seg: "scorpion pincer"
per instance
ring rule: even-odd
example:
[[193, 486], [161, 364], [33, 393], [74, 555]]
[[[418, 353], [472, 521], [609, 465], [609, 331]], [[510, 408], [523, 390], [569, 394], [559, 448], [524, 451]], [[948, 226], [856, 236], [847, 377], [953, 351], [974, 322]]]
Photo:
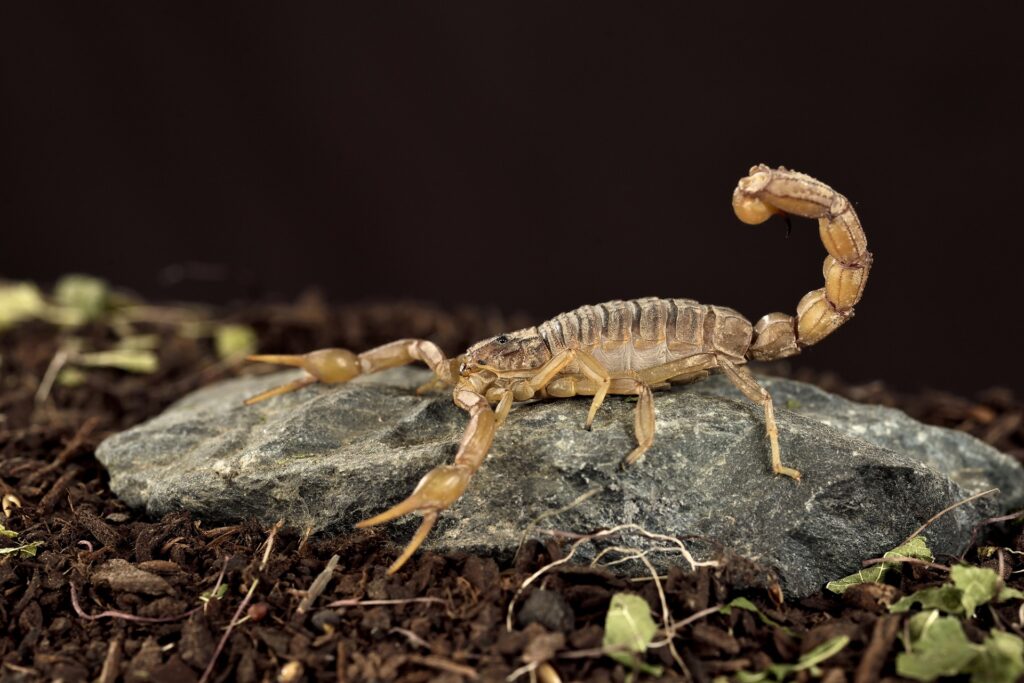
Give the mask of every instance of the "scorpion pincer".
[[825, 287], [807, 293], [797, 305], [795, 317], [779, 312], [766, 314], [754, 325], [733, 309], [682, 299], [646, 298], [584, 306], [536, 326], [505, 334], [477, 343], [456, 359], [448, 359], [437, 345], [427, 340], [403, 339], [358, 354], [342, 349], [324, 349], [297, 356], [257, 355], [250, 360], [298, 366], [308, 375], [249, 399], [247, 405], [317, 382], [341, 383], [360, 375], [420, 361], [433, 370], [434, 378], [420, 390], [453, 386], [453, 401], [470, 415], [453, 464], [439, 466], [427, 473], [408, 498], [384, 512], [356, 524], [357, 528], [377, 525], [414, 512], [423, 515], [422, 524], [388, 572], [395, 573], [425, 540], [440, 514], [461, 496], [490, 449], [496, 429], [502, 424], [514, 402], [540, 398], [593, 396], [584, 426], [589, 429], [602, 403], [609, 394], [638, 396], [634, 425], [637, 445], [626, 457], [623, 464], [633, 464], [651, 447], [656, 430], [652, 390], [699, 380], [713, 373], [723, 373], [749, 399], [762, 407], [771, 456], [771, 472], [799, 480], [800, 472], [782, 464], [772, 398], [745, 365], [748, 360], [773, 360], [791, 356], [821, 340], [851, 317], [865, 287], [872, 259], [863, 230], [850, 201], [827, 185], [799, 172], [759, 165], [737, 183], [732, 202], [735, 213], [745, 223], [758, 225], [778, 213], [818, 219], [821, 238], [828, 253], [823, 266]]

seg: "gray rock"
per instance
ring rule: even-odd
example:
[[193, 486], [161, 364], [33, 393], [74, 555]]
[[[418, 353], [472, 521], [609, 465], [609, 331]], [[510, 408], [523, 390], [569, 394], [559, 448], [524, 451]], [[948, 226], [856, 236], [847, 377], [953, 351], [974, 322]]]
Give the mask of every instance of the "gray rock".
[[[894, 409], [856, 404], [799, 382], [764, 379], [776, 402], [784, 462], [803, 471], [802, 483], [768, 474], [769, 455], [760, 408], [747, 401], [721, 376], [655, 394], [658, 428], [654, 446], [640, 463], [622, 472], [618, 463], [633, 448], [633, 401], [610, 396], [591, 431], [581, 428], [589, 403], [586, 398], [516, 405], [496, 438], [490, 454], [463, 497], [441, 519], [425, 547], [510, 556], [534, 519], [563, 507], [594, 488], [597, 493], [571, 509], [544, 519], [542, 526], [581, 533], [632, 522], [656, 533], [700, 537], [690, 548], [706, 557], [718, 543], [777, 572], [788, 595], [803, 596], [860, 567], [860, 561], [892, 548], [938, 511], [972, 493], [996, 486], [1002, 493], [956, 509], [930, 526], [926, 534], [934, 552], [960, 553], [978, 520], [1024, 502], [1023, 471], [1013, 460], [966, 434], [920, 424]], [[110, 472], [112, 489], [129, 504], [159, 514], [184, 507], [215, 523], [254, 516], [268, 523], [282, 518], [299, 527], [342, 530], [404, 498], [428, 469], [451, 460], [467, 419], [446, 394], [418, 398], [410, 391], [427, 377], [421, 369], [401, 368], [333, 387], [315, 386], [247, 408], [241, 399], [294, 377], [294, 373], [230, 380], [193, 393], [153, 420], [105, 440], [96, 454]], [[391, 537], [404, 545], [419, 522], [414, 517], [389, 525]], [[638, 545], [634, 537], [614, 541]]]

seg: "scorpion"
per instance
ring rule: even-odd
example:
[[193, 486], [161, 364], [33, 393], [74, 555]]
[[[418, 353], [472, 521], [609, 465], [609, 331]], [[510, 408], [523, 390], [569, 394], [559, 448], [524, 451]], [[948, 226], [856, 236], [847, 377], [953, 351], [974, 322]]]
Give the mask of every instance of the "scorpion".
[[537, 399], [592, 396], [584, 427], [589, 430], [607, 394], [637, 396], [634, 429], [637, 444], [622, 463], [632, 465], [653, 445], [656, 421], [652, 391], [722, 373], [750, 400], [761, 406], [770, 449], [772, 473], [800, 480], [800, 471], [782, 464], [772, 397], [745, 365], [748, 360], [767, 361], [789, 357], [820, 341], [849, 319], [862, 295], [872, 261], [861, 224], [849, 200], [829, 186], [803, 173], [757, 164], [738, 183], [732, 198], [733, 211], [742, 222], [755, 226], [778, 214], [818, 219], [820, 236], [828, 254], [823, 265], [825, 287], [807, 293], [797, 305], [796, 316], [770, 312], [753, 325], [734, 309], [683, 299], [650, 297], [581, 307], [536, 326], [502, 334], [475, 344], [451, 360], [431, 340], [403, 339], [356, 354], [346, 349], [328, 348], [301, 355], [253, 355], [248, 360], [300, 367], [305, 376], [247, 399], [248, 405], [315, 383], [344, 383], [357, 376], [421, 361], [435, 376], [417, 392], [452, 386], [454, 403], [470, 415], [452, 464], [440, 465], [427, 473], [407, 498], [382, 513], [355, 524], [359, 528], [382, 524], [414, 512], [422, 515], [422, 523], [387, 573], [396, 573], [424, 542], [440, 514], [460, 497], [485, 458], [513, 403]]

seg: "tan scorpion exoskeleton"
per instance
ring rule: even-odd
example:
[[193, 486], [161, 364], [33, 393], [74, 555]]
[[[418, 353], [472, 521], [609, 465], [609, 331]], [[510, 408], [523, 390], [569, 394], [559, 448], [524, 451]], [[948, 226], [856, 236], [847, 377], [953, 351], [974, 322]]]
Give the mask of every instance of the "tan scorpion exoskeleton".
[[325, 349], [298, 356], [258, 355], [250, 360], [298, 366], [309, 375], [249, 399], [250, 404], [317, 382], [343, 383], [359, 375], [420, 361], [434, 371], [435, 379], [420, 389], [454, 385], [453, 402], [469, 413], [469, 422], [452, 465], [440, 465], [426, 474], [408, 498], [382, 513], [355, 525], [360, 528], [384, 523], [415, 511], [423, 516], [422, 524], [388, 572], [395, 573], [424, 541], [440, 513], [460, 497], [487, 454], [496, 432], [515, 401], [583, 395], [593, 397], [584, 426], [589, 429], [607, 394], [637, 395], [635, 418], [636, 448], [626, 456], [624, 464], [634, 463], [651, 447], [656, 429], [652, 390], [694, 381], [722, 371], [747, 398], [762, 406], [770, 447], [772, 472], [799, 480], [800, 472], [782, 464], [772, 398], [744, 365], [749, 360], [772, 360], [791, 356], [821, 340], [851, 317], [865, 287], [871, 262], [863, 229], [848, 199], [806, 174], [759, 165], [737, 184], [732, 203], [736, 214], [746, 224], [759, 224], [778, 213], [819, 219], [820, 236], [828, 253], [824, 263], [825, 287], [806, 294], [797, 306], [797, 317], [771, 312], [754, 325], [733, 309], [682, 299], [646, 298], [581, 307], [537, 326], [501, 335], [475, 344], [456, 359], [449, 360], [437, 345], [427, 340], [403, 339], [358, 354], [342, 349]]

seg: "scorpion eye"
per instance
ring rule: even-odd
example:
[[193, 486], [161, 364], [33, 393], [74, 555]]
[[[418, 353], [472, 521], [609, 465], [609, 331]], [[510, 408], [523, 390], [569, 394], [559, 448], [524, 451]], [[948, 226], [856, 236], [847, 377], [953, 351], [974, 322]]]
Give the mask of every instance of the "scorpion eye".
[[496, 338], [497, 343], [501, 344], [505, 344], [509, 341], [509, 337], [503, 334]]

